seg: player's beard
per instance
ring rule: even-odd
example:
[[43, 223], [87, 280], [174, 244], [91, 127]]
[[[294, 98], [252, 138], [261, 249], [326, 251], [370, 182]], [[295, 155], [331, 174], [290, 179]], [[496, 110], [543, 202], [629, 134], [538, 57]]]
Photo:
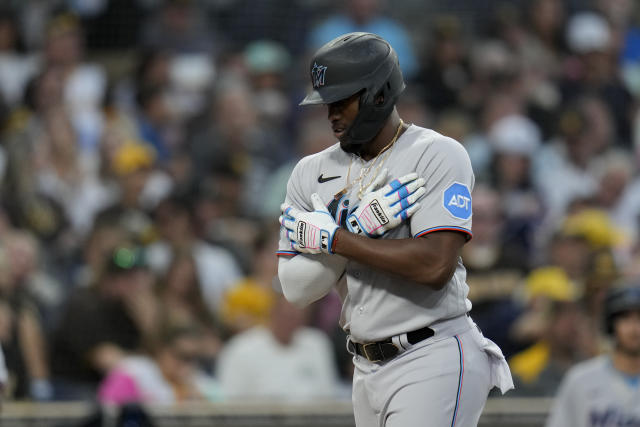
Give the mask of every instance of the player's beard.
[[348, 141], [343, 141], [344, 137], [343, 139], [340, 139], [340, 146], [342, 150], [348, 153], [353, 154], [359, 155], [364, 145], [365, 144], [357, 144], [351, 143]]

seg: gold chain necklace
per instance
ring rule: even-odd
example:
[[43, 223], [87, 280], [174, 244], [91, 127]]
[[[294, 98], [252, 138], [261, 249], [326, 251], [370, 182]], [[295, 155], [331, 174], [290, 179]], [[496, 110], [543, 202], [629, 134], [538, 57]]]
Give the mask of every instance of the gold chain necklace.
[[[359, 177], [352, 182], [349, 182], [350, 178], [350, 173], [353, 161], [353, 156], [351, 157], [346, 179], [346, 186], [339, 192], [334, 195], [335, 200], [339, 200], [343, 195], [347, 193], [352, 186], [358, 183], [359, 185], [358, 197], [361, 199], [366, 188], [368, 188], [376, 179], [383, 165], [390, 153], [390, 149], [397, 140], [403, 127], [404, 123], [401, 118], [399, 125], [394, 136], [391, 140], [373, 159], [371, 163], [368, 167], [361, 169]], [[375, 171], [374, 175], [366, 186], [363, 184], [365, 179], [376, 164], [378, 160], [383, 153], [387, 153], [382, 158]]]

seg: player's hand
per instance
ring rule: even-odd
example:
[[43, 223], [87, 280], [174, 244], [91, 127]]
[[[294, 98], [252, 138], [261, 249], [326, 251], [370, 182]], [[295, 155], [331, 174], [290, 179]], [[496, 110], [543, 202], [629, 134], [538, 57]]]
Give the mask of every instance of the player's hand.
[[360, 204], [347, 218], [347, 227], [352, 233], [361, 234], [371, 237], [377, 237], [396, 227], [411, 216], [419, 207], [418, 199], [426, 192], [424, 187], [425, 181], [415, 173], [411, 173], [394, 180], [382, 188], [378, 189], [385, 181], [387, 173], [387, 168], [381, 174], [366, 190]]
[[330, 253], [335, 233], [339, 227], [336, 223], [317, 193], [311, 195], [314, 212], [305, 212], [283, 204], [281, 207], [283, 213], [280, 217], [280, 224], [286, 228], [288, 237], [294, 250], [301, 252], [315, 254], [323, 252]]

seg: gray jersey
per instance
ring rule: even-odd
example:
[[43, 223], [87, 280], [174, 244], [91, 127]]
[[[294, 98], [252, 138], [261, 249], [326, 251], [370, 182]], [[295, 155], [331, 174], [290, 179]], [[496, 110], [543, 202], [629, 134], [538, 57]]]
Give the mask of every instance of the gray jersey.
[[[472, 308], [467, 296], [466, 271], [460, 258], [455, 273], [447, 284], [439, 291], [394, 275], [381, 272], [353, 261], [348, 261], [345, 273], [346, 280], [341, 280], [338, 291], [343, 298], [342, 325], [358, 341], [378, 340], [421, 328], [437, 321], [456, 317], [468, 312]], [[388, 239], [419, 237], [438, 230], [456, 230], [471, 236], [471, 193], [474, 183], [474, 176], [467, 152], [457, 141], [427, 129], [412, 125], [401, 136], [390, 150], [383, 167], [389, 169], [387, 182], [414, 171], [426, 179], [426, 193], [420, 201], [421, 207], [408, 221], [381, 237]], [[301, 210], [312, 211], [311, 194], [317, 192], [325, 202], [337, 222], [343, 226], [347, 216], [358, 204], [358, 184], [354, 185], [341, 199], [334, 198], [346, 185], [347, 172], [351, 163], [350, 177], [352, 181], [375, 160], [366, 162], [357, 156], [345, 152], [336, 144], [322, 152], [303, 158], [296, 166], [288, 183], [286, 203]], [[295, 256], [286, 235], [282, 232], [278, 256]], [[377, 167], [377, 163], [363, 181], [366, 185], [373, 180]]]
[[546, 427], [599, 427], [640, 426], [640, 386], [636, 380], [634, 385], [614, 368], [610, 358], [606, 356], [601, 356], [579, 364], [572, 368], [564, 378], [553, 405], [550, 416], [547, 422]]

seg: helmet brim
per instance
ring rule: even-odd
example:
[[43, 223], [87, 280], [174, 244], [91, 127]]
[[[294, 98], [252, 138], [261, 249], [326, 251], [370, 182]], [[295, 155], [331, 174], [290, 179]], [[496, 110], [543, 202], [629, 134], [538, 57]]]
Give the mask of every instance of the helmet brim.
[[317, 90], [314, 90], [306, 96], [298, 105], [302, 106], [305, 105], [313, 105], [324, 104], [329, 103], [325, 101]]
[[362, 82], [354, 82], [354, 83], [330, 86], [314, 89], [298, 104], [302, 106], [307, 105], [329, 104], [349, 98], [363, 89], [364, 89]]

